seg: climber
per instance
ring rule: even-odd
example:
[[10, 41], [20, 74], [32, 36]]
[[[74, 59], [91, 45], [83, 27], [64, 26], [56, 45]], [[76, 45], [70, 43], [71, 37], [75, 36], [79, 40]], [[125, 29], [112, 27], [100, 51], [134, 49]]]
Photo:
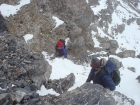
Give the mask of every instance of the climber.
[[56, 57], [60, 57], [64, 55], [65, 58], [67, 58], [66, 46], [65, 45], [65, 40], [61, 39], [57, 42], [55, 49], [56, 51], [55, 55]]
[[[110, 74], [108, 73], [100, 73], [106, 71], [102, 69], [106, 68], [108, 70], [105, 70], [111, 73], [115, 68], [115, 65], [111, 63], [113, 62], [107, 62], [103, 57], [100, 61], [98, 58], [94, 57], [91, 61], [91, 64], [90, 65], [92, 68], [86, 81], [86, 82], [90, 82], [92, 80], [94, 84], [99, 84], [103, 86], [105, 88], [107, 88], [111, 90], [111, 91], [114, 90], [115, 90], [116, 86], [115, 88], [115, 84]], [[100, 75], [103, 74], [105, 75]]]

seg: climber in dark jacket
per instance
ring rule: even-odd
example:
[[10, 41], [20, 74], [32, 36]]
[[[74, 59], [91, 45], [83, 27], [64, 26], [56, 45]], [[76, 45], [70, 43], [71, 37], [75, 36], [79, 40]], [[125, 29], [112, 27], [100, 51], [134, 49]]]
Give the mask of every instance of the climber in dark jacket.
[[61, 39], [57, 42], [55, 49], [56, 49], [56, 54], [55, 55], [60, 57], [64, 55], [65, 58], [67, 58], [67, 54], [65, 44], [65, 40]]
[[[92, 68], [88, 77], [86, 81], [86, 82], [90, 82], [92, 80], [94, 84], [99, 84], [103, 86], [105, 88], [107, 88], [111, 90], [115, 90], [115, 84], [111, 77], [110, 73], [114, 70], [115, 70], [115, 66], [112, 62], [108, 61], [106, 63], [105, 59], [98, 60], [100, 59], [97, 58], [93, 58], [90, 65], [91, 65]], [[107, 72], [105, 73], [100, 73], [102, 72]], [[104, 75], [101, 75], [102, 74]]]

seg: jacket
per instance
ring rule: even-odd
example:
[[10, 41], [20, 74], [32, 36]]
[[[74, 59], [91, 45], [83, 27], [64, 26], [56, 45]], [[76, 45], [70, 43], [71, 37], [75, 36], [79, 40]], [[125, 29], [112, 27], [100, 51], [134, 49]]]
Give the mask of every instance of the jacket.
[[67, 58], [67, 53], [65, 47], [65, 43], [59, 40], [57, 43], [56, 48], [55, 46], [56, 50], [61, 50], [65, 58], [66, 56]]
[[96, 70], [92, 67], [92, 68], [89, 74], [88, 78], [86, 82], [90, 82], [92, 80], [94, 84], [99, 84], [103, 86], [105, 88], [107, 88], [111, 90], [115, 90], [116, 86], [115, 88], [115, 84], [111, 77], [110, 73], [114, 71], [112, 70], [115, 70], [115, 66], [112, 62], [108, 61], [107, 63], [102, 69], [106, 70], [106, 74], [102, 75], [98, 75], [98, 72], [96, 75], [94, 74]]

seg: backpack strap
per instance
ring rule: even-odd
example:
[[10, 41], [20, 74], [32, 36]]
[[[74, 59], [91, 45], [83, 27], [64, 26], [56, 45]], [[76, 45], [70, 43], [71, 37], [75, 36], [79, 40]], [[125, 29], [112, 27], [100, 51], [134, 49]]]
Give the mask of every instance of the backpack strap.
[[101, 58], [101, 67], [104, 67], [106, 65], [107, 61], [105, 58]]
[[101, 69], [97, 74], [100, 78], [103, 74], [104, 75], [109, 73], [104, 69], [106, 68], [102, 67]]
[[94, 73], [93, 82], [96, 76], [97, 75], [101, 72], [101, 68], [97, 68], [99, 69], [95, 71]]

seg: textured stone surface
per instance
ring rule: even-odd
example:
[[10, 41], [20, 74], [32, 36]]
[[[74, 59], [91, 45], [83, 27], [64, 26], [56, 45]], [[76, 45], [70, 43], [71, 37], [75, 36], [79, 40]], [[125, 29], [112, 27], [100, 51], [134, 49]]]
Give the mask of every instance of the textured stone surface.
[[[9, 83], [9, 79], [14, 85], [15, 80], [19, 80], [19, 81], [23, 79], [26, 81], [31, 82], [35, 82], [35, 83], [38, 89], [40, 87], [43, 81], [47, 81], [49, 79], [51, 72], [51, 67], [47, 62], [42, 54], [38, 53], [30, 52], [28, 47], [24, 40], [22, 40], [18, 38], [13, 37], [8, 33], [3, 33], [4, 36], [0, 39], [0, 47], [1, 45], [0, 52], [1, 52], [0, 59], [0, 73], [2, 76], [3, 85], [1, 84], [3, 89], [4, 87], [2, 86], [7, 82], [8, 82], [7, 86]], [[34, 79], [37, 78], [39, 79]]]
[[57, 92], [57, 93], [61, 94], [67, 92], [68, 89], [74, 85], [75, 81], [75, 77], [73, 73], [72, 73], [67, 76], [68, 77], [58, 79], [50, 80], [49, 81], [45, 83], [45, 87], [48, 89], [52, 89], [51, 88]]
[[36, 105], [40, 105], [44, 103], [50, 102], [50, 104], [57, 105], [86, 105], [84, 104], [89, 105], [99, 104], [102, 105], [122, 105], [126, 104], [130, 105], [134, 105], [134, 101], [133, 100], [128, 98], [122, 94], [121, 94], [118, 92], [112, 91], [112, 92], [103, 88], [102, 86], [94, 84], [88, 83], [83, 84], [82, 86], [75, 89], [66, 93], [62, 94], [61, 95], [57, 97], [52, 95], [48, 95], [48, 96], [41, 97], [41, 101]]
[[79, 27], [83, 29], [85, 29], [89, 26], [92, 21], [93, 21], [94, 17], [93, 13], [89, 6], [87, 4], [85, 0], [73, 0], [75, 1], [67, 0], [48, 0], [50, 4], [49, 5], [53, 6], [51, 7], [52, 11], [62, 18], [62, 20], [70, 21], [74, 21], [77, 25]]
[[20, 0], [1, 0], [0, 3], [2, 3], [3, 5], [3, 3], [11, 5], [18, 5]]
[[[31, 0], [31, 3], [26, 5], [22, 7], [20, 11], [16, 12], [18, 13], [12, 16], [8, 17], [7, 16], [7, 21], [6, 21], [8, 28], [12, 35], [16, 36], [21, 38], [23, 35], [28, 34], [28, 33], [33, 34], [33, 39], [27, 42], [29, 46], [31, 51], [40, 52], [43, 50], [49, 52], [47, 53], [52, 54], [56, 51], [54, 51], [54, 47], [56, 43], [60, 38], [65, 39], [69, 37], [70, 37], [70, 46], [72, 45], [73, 50], [68, 50], [68, 52], [73, 53], [75, 53], [72, 55], [78, 56], [74, 54], [80, 53], [79, 54], [79, 56], [83, 55], [89, 47], [90, 49], [88, 50], [92, 50], [90, 46], [94, 47], [91, 43], [93, 42], [92, 40], [82, 40], [82, 38], [87, 36], [86, 31], [86, 30], [90, 24], [94, 21], [94, 14], [89, 6], [85, 1], [85, 0], [80, 1], [78, 0], [73, 1], [69, 0], [41, 0], [43, 1], [37, 0]], [[55, 28], [56, 23], [54, 19], [51, 17], [55, 16], [59, 18], [61, 20], [65, 23]], [[91, 35], [89, 33], [87, 38], [91, 39]], [[85, 44], [87, 41], [89, 42], [90, 41], [90, 44], [89, 43]], [[83, 41], [83, 43], [80, 43], [81, 40]], [[75, 42], [79, 42], [79, 43], [75, 43]], [[76, 37], [79, 36], [81, 37]], [[80, 45], [81, 47], [78, 46]]]
[[122, 58], [132, 57], [133, 59], [135, 56], [135, 51], [131, 50], [126, 50], [122, 52], [119, 52], [117, 55]]
[[99, 0], [88, 0], [88, 1], [91, 7], [92, 6], [100, 5], [98, 1]]
[[6, 26], [4, 17], [1, 15], [1, 12], [0, 15], [0, 32], [7, 31], [8, 31], [7, 26]]

